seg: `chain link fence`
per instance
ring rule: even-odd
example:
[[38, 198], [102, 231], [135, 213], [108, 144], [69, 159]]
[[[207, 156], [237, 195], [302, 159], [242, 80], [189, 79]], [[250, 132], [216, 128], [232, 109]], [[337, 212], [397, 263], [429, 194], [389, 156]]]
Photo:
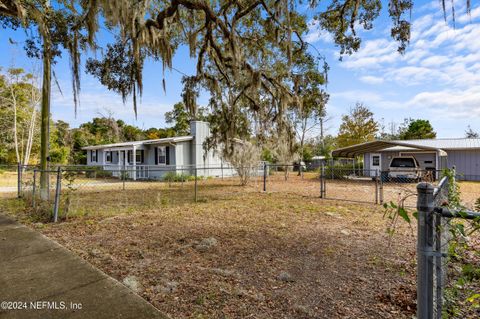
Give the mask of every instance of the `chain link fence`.
[[[42, 195], [42, 202], [54, 203], [57, 185], [60, 185], [60, 199], [57, 207], [60, 215], [78, 214], [86, 215], [98, 210], [112, 211], [117, 210], [125, 211], [153, 207], [167, 203], [182, 203], [226, 199], [247, 192], [278, 192], [303, 196], [374, 204], [393, 203], [400, 203], [405, 207], [415, 208], [417, 195], [416, 186], [419, 182], [438, 182], [442, 175], [441, 171], [381, 171], [364, 169], [360, 166], [339, 167], [322, 165], [319, 169], [307, 170], [305, 166], [261, 163], [251, 166], [236, 169], [228, 165], [206, 167], [150, 166], [65, 166], [52, 166], [48, 171], [42, 172], [36, 166], [0, 166], [0, 193], [2, 197], [22, 196], [37, 205]], [[480, 181], [462, 181], [462, 174], [458, 174], [462, 201], [468, 209], [474, 209], [480, 195]], [[46, 175], [47, 182], [44, 190], [40, 191], [40, 175]]]

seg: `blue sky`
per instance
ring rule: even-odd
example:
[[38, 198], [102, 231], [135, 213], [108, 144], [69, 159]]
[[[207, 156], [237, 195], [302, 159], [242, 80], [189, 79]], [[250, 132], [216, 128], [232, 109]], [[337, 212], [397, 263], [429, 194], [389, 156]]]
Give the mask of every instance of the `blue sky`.
[[[464, 2], [456, 1], [456, 24], [454, 28], [450, 18], [446, 24], [438, 0], [431, 2], [417, 1], [412, 12], [412, 40], [404, 56], [397, 54], [397, 45], [390, 37], [390, 20], [385, 14], [375, 22], [373, 30], [360, 32], [363, 39], [362, 47], [358, 52], [339, 61], [338, 50], [333, 44], [330, 36], [311, 24], [306, 40], [325, 55], [330, 66], [328, 90], [331, 97], [326, 109], [332, 118], [328, 125], [330, 133], [336, 134], [342, 117], [358, 100], [371, 108], [377, 120], [387, 125], [391, 121], [399, 123], [406, 117], [430, 119], [439, 137], [462, 137], [468, 125], [480, 133], [480, 7], [475, 4], [469, 17], [465, 12]], [[94, 78], [86, 74], [82, 74], [81, 104], [76, 118], [72, 100], [68, 57], [60, 60], [54, 68], [63, 93], [55, 89], [52, 95], [52, 115], [54, 119], [61, 119], [75, 126], [96, 116], [110, 114], [127, 122], [144, 128], [165, 126], [164, 113], [170, 110], [173, 104], [181, 100], [181, 73], [194, 74], [194, 64], [186, 48], [180, 48], [175, 55], [173, 65], [176, 70], [165, 70], [167, 89], [165, 94], [162, 87], [163, 70], [160, 62], [147, 61], [144, 74], [144, 92], [136, 120], [133, 112], [131, 101], [123, 105], [121, 98], [105, 88]], [[21, 44], [24, 37], [22, 31], [0, 33], [0, 66], [7, 67], [13, 64], [28, 69], [41, 65], [39, 61], [32, 61], [25, 57]], [[101, 42], [110, 41], [111, 35], [106, 32], [101, 32], [97, 37]], [[209, 97], [203, 93], [199, 100], [200, 104], [206, 105]], [[20, 43], [17, 47], [8, 43], [10, 37]]]

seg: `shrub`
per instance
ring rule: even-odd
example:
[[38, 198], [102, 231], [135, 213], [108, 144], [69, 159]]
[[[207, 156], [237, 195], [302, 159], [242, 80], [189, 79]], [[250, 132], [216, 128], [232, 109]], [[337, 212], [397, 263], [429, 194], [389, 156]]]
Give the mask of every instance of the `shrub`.
[[194, 176], [193, 176], [186, 174], [183, 173], [179, 174], [175, 172], [169, 172], [165, 174], [162, 179], [164, 181], [171, 182], [175, 182], [190, 181], [195, 179]]

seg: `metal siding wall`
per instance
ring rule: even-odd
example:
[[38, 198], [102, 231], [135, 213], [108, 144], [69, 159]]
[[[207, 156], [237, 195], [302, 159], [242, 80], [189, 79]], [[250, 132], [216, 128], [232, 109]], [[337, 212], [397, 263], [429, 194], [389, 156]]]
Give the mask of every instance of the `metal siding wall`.
[[[480, 177], [480, 150], [463, 150], [459, 151], [448, 151], [448, 164], [449, 168], [455, 166], [457, 173], [465, 175], [466, 179], [478, 180], [478, 177], [475, 178], [475, 175]], [[468, 175], [472, 176], [469, 179]]]

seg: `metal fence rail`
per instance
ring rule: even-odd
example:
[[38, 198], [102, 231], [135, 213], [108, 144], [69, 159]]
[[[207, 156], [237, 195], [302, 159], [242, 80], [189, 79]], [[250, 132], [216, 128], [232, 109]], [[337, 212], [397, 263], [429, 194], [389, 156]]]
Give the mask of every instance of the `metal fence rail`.
[[418, 216], [417, 241], [417, 319], [440, 319], [444, 317], [444, 293], [447, 276], [447, 267], [448, 247], [450, 239], [450, 227], [449, 223], [452, 218], [475, 219], [480, 219], [480, 212], [473, 211], [460, 208], [449, 208], [450, 186], [450, 182], [448, 178], [445, 176], [435, 188], [431, 183], [420, 183], [417, 187], [418, 194], [417, 205]]

